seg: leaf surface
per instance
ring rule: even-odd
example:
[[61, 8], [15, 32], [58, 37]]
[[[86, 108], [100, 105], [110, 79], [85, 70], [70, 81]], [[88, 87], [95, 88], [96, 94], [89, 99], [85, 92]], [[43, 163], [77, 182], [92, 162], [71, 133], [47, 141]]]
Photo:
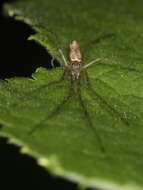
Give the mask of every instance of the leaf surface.
[[[142, 32], [143, 28], [142, 19], [143, 14], [139, 1], [129, 1], [109, 0], [108, 2], [103, 0], [89, 1], [82, 0], [76, 1], [75, 0], [69, 1], [65, 0], [61, 1], [39, 0], [23, 0], [10, 5], [6, 5], [5, 8], [11, 15], [17, 14], [16, 18], [21, 19], [29, 24], [39, 32], [31, 37], [42, 44], [63, 64], [61, 57], [57, 52], [59, 45], [59, 40], [65, 55], [68, 55], [68, 48], [70, 41], [74, 39], [78, 41], [83, 55], [83, 65], [99, 57], [108, 57], [110, 60], [93, 65], [87, 69], [88, 74], [93, 91], [88, 90], [85, 74], [82, 76], [81, 85], [81, 95], [89, 117], [83, 108], [78, 95], [79, 92], [76, 80], [73, 86], [74, 94], [57, 112], [56, 109], [69, 96], [70, 82], [70, 78], [67, 72], [64, 81], [47, 86], [47, 88], [42, 88], [35, 90], [41, 86], [60, 79], [64, 70], [60, 68], [49, 70], [39, 68], [33, 75], [33, 79], [21, 78], [13, 78], [6, 80], [8, 82], [0, 81], [1, 92], [0, 93], [0, 121], [5, 125], [0, 132], [1, 135], [10, 137], [10, 141], [23, 146], [22, 151], [33, 155], [38, 161], [42, 165], [56, 174], [64, 176], [72, 180], [80, 182], [83, 185], [111, 189], [142, 189], [143, 183], [142, 179], [143, 171], [142, 151], [143, 123], [142, 115], [143, 113], [143, 104], [142, 73], [143, 69], [142, 58]], [[88, 44], [91, 40], [93, 42], [88, 50]]]

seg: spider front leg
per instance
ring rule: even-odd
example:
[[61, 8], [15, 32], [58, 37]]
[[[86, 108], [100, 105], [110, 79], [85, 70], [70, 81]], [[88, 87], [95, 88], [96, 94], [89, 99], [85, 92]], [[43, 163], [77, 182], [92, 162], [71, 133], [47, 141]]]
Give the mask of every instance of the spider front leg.
[[109, 61], [113, 63], [117, 64], [117, 61], [108, 59], [109, 58], [102, 57], [100, 58], [98, 58], [92, 61], [83, 67], [85, 68], [85, 69], [89, 67], [93, 64], [101, 61]]
[[105, 57], [101, 58], [98, 58], [92, 61], [86, 65], [82, 67], [86, 69], [87, 68], [93, 64], [104, 60], [107, 60], [107, 58], [103, 58]]
[[65, 64], [65, 66], [68, 66], [68, 63], [66, 59], [62, 50], [62, 49], [59, 48], [58, 50], [61, 55], [62, 58]]
[[100, 146], [101, 151], [104, 153], [105, 153], [105, 149], [103, 145], [102, 141], [99, 135], [98, 134], [98, 133], [90, 118], [89, 114], [84, 103], [83, 98], [82, 100], [81, 89], [81, 83], [80, 85], [81, 81], [81, 74], [78, 79], [78, 94], [80, 102], [84, 112], [85, 118], [86, 118], [88, 122], [90, 127], [91, 127], [94, 132]]
[[85, 69], [89, 67], [93, 64], [101, 61], [107, 61], [114, 64], [114, 65], [109, 64], [108, 66], [115, 66], [116, 63], [116, 66], [120, 66], [120, 69], [131, 71], [137, 72], [141, 72], [139, 70], [135, 70], [137, 69], [130, 67], [124, 65], [126, 64], [123, 64], [117, 61], [104, 57], [101, 58], [98, 58], [94, 60], [87, 64], [88, 65], [83, 66], [84, 69], [85, 67]]
[[[54, 36], [57, 42], [58, 49], [57, 47], [57, 49], [59, 53], [60, 53], [66, 67], [68, 64], [68, 63], [65, 57], [62, 49], [61, 42], [57, 34], [49, 29], [49, 28], [46, 27], [41, 25], [36, 25], [36, 24], [34, 25], [48, 31], [50, 34]], [[55, 58], [56, 57], [52, 56], [52, 59], [51, 64], [53, 68], [54, 66], [53, 62]], [[62, 66], [61, 63], [60, 66]], [[49, 52], [48, 49], [47, 51]]]

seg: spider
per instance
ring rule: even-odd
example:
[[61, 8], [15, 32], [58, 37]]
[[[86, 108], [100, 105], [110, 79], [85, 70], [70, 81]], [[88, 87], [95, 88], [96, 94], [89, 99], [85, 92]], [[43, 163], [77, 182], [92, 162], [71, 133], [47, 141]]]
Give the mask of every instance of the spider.
[[[66, 59], [63, 52], [61, 47], [59, 45], [58, 50], [63, 60], [64, 64], [64, 66], [61, 65], [64, 69], [63, 73], [59, 80], [50, 82], [50, 83], [43, 85], [38, 88], [35, 89], [31, 92], [26, 94], [26, 95], [30, 95], [33, 91], [36, 91], [40, 89], [48, 87], [48, 86], [56, 84], [61, 82], [65, 80], [66, 73], [67, 75], [68, 73], [70, 82], [69, 87], [69, 93], [66, 98], [64, 98], [62, 102], [58, 105], [57, 105], [56, 109], [52, 112], [50, 116], [52, 116], [59, 112], [62, 108], [69, 100], [72, 96], [73, 96], [74, 92], [73, 86], [74, 82], [77, 82], [77, 91], [80, 103], [82, 107], [85, 117], [87, 120], [90, 126], [94, 132], [99, 143], [101, 151], [105, 153], [105, 150], [100, 137], [97, 132], [96, 128], [93, 124], [91, 120], [90, 116], [86, 108], [81, 92], [81, 80], [84, 75], [85, 77], [88, 90], [92, 92], [96, 97], [112, 111], [115, 113], [116, 117], [122, 121], [125, 125], [129, 125], [128, 121], [115, 109], [101, 96], [93, 89], [91, 83], [90, 84], [90, 79], [87, 72], [87, 68], [88, 68], [92, 65], [101, 61], [105, 61], [110, 59], [104, 57], [98, 58], [94, 60], [83, 66], [82, 63], [82, 57], [79, 46], [78, 42], [74, 39], [69, 45], [69, 60]], [[31, 134], [38, 128], [39, 124], [38, 124], [28, 133]], [[56, 38], [60, 45], [60, 41], [55, 33], [54, 34]], [[100, 41], [100, 39], [97, 39], [96, 42]], [[53, 58], [52, 60], [52, 66], [53, 64]], [[107, 37], [109, 36], [104, 36]]]

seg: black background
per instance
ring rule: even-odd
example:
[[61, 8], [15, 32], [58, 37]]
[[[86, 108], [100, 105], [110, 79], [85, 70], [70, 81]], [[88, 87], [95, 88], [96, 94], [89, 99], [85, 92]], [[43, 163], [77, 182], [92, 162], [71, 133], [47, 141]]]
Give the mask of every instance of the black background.
[[[21, 21], [17, 21], [12, 18], [7, 17], [3, 16], [2, 11], [2, 7], [4, 2], [12, 2], [12, 1], [4, 0], [0, 2], [0, 48], [1, 46], [0, 55], [0, 79], [4, 79], [16, 76], [27, 77], [31, 77], [31, 75], [35, 70], [37, 68], [41, 66], [50, 69], [50, 61], [51, 57], [43, 47], [39, 44], [34, 41], [28, 41], [27, 38], [29, 35], [37, 33], [31, 29], [31, 27]], [[4, 186], [5, 189], [9, 188], [27, 188], [54, 189], [63, 189], [74, 190], [78, 189], [77, 184], [69, 182], [69, 181], [59, 177], [52, 176], [43, 168], [37, 165], [36, 161], [31, 157], [27, 155], [21, 155], [19, 152], [19, 148], [13, 145], [7, 144], [7, 138], [0, 138], [0, 187]], [[55, 66], [58, 66], [58, 62], [55, 60]]]

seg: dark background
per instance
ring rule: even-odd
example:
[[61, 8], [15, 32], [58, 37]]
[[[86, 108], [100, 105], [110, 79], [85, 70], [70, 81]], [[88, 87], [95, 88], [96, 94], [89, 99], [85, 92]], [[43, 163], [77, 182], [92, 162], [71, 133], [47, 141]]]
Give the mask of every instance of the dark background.
[[[35, 70], [37, 68], [41, 66], [49, 69], [51, 68], [50, 63], [51, 56], [42, 46], [34, 41], [28, 41], [27, 38], [29, 35], [37, 33], [32, 30], [30, 26], [27, 25], [21, 21], [17, 21], [13, 18], [3, 16], [2, 12], [3, 2], [12, 2], [12, 0], [4, 0], [0, 2], [0, 48], [1, 46], [0, 55], [0, 79], [4, 79], [17, 76], [22, 77], [31, 77], [31, 75]], [[63, 189], [74, 190], [78, 189], [76, 184], [72, 183], [67, 180], [58, 177], [52, 176], [43, 168], [37, 165], [36, 161], [31, 157], [27, 155], [21, 155], [19, 152], [19, 148], [13, 145], [7, 144], [7, 138], [0, 138], [0, 186], [4, 185], [4, 189], [11, 188], [28, 188], [53, 189]], [[58, 62], [55, 60], [55, 66], [58, 66]]]

